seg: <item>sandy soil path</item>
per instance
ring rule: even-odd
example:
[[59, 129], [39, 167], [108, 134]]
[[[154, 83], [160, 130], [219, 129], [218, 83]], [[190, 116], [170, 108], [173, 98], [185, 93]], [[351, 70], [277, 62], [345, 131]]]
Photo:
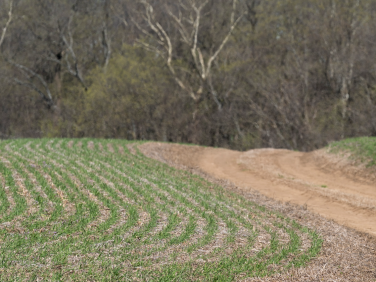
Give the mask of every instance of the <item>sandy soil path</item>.
[[294, 152], [286, 150], [268, 149], [252, 150], [244, 153], [230, 150], [192, 146], [175, 145], [154, 143], [143, 144], [143, 148], [163, 151], [163, 157], [178, 164], [199, 169], [205, 173], [215, 178], [230, 181], [242, 189], [254, 189], [267, 196], [284, 202], [288, 202], [304, 206], [309, 210], [319, 214], [338, 223], [372, 235], [376, 237], [376, 182], [373, 178], [361, 173], [358, 168], [338, 167], [338, 163], [320, 151], [309, 153]]

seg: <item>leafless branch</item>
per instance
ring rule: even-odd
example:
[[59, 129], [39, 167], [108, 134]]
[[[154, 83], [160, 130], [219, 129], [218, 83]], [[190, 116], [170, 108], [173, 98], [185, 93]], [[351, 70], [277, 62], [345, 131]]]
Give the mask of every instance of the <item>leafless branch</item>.
[[5, 27], [3, 29], [2, 34], [0, 40], [0, 47], [2, 46], [7, 30], [12, 20], [13, 1], [14, 0], [11, 0], [10, 4], [10, 8], [8, 14], [8, 21], [6, 23]]
[[[153, 7], [146, 1], [144, 0], [140, 2], [144, 5], [146, 15], [144, 18], [147, 22], [150, 28], [154, 31], [158, 38], [158, 42], [164, 47], [167, 53], [166, 60], [167, 65], [174, 79], [177, 83], [182, 89], [182, 90], [187, 91], [193, 100], [197, 100], [197, 97], [190, 87], [184, 84], [182, 80], [177, 76], [175, 69], [172, 63], [173, 48], [171, 40], [167, 33], [164, 29], [159, 22], [153, 22]], [[143, 30], [139, 25], [135, 25], [141, 30]], [[148, 49], [152, 49], [149, 44]], [[148, 46], [143, 44], [141, 45]]]
[[155, 53], [159, 55], [161, 55], [161, 54], [158, 48], [155, 47], [141, 40], [136, 40], [137, 44], [149, 51]]
[[[14, 62], [10, 60], [8, 60], [9, 63], [14, 66], [18, 68], [24, 75], [28, 80], [30, 82], [23, 82], [20, 80], [14, 77], [14, 81], [20, 85], [26, 86], [34, 90], [40, 94], [44, 100], [48, 102], [51, 106], [53, 102], [53, 101], [51, 93], [48, 84], [41, 75], [38, 74], [29, 68], [23, 65]], [[33, 78], [36, 77], [43, 86], [45, 88], [46, 94], [42, 91], [33, 83], [32, 82], [32, 78]]]
[[172, 13], [170, 9], [166, 6], [166, 10], [169, 15], [173, 18], [178, 25], [179, 27], [179, 31], [181, 35], [183, 40], [186, 44], [190, 44], [190, 40], [189, 35], [187, 31], [182, 22], [181, 15], [178, 17]]
[[208, 74], [210, 73], [213, 61], [217, 58], [220, 53], [228, 41], [233, 32], [233, 31], [237, 25], [244, 15], [243, 13], [242, 15], [238, 17], [234, 23], [232, 24], [228, 33], [215, 53], [210, 58], [207, 64], [207, 70]]
[[216, 104], [217, 104], [218, 110], [221, 110], [222, 109], [222, 105], [219, 100], [218, 97], [217, 91], [214, 88], [211, 77], [209, 77], [208, 81], [210, 89], [210, 91]]
[[[193, 42], [191, 52], [195, 63], [197, 68], [199, 71], [202, 79], [205, 80], [206, 78], [206, 73], [205, 66], [202, 54], [201, 53], [199, 48], [197, 48], [198, 39], [199, 25], [200, 27], [201, 12], [203, 8], [207, 5], [208, 1], [204, 1], [198, 8], [193, 4], [192, 6], [195, 11], [196, 15], [196, 17], [195, 21], [193, 25]], [[199, 60], [200, 64], [198, 63], [197, 54], [198, 53], [199, 55]]]
[[[65, 54], [65, 59], [67, 67], [69, 73], [77, 78], [86, 90], [87, 88], [86, 84], [83, 78], [79, 69], [78, 62], [78, 60], [74, 51], [73, 45], [74, 43], [73, 37], [71, 29], [71, 25], [74, 17], [75, 12], [73, 11], [72, 10], [67, 27], [67, 31], [69, 40], [65, 37], [64, 30], [58, 25], [60, 36], [64, 43], [67, 49], [67, 51]], [[69, 61], [69, 54], [73, 61], [73, 68], [71, 65]]]
[[18, 85], [25, 86], [39, 93], [43, 100], [50, 102], [50, 101], [40, 89], [33, 84], [29, 82], [25, 82], [20, 80], [16, 78], [13, 78], [14, 82], [16, 82]]
[[106, 71], [111, 57], [112, 52], [111, 43], [111, 39], [108, 33], [107, 22], [109, 18], [109, 4], [108, 0], [106, 0], [104, 4], [104, 11], [103, 28], [102, 32], [103, 40], [103, 46], [105, 55], [104, 70], [105, 71]]
[[[223, 49], [243, 15], [235, 19], [238, 0], [233, 0], [232, 11], [230, 17], [231, 25], [229, 31], [214, 53], [206, 58], [200, 49], [198, 41], [202, 15], [203, 10], [209, 2], [209, 0], [204, 0], [198, 5], [196, 1], [190, 0], [187, 5], [183, 5], [182, 1], [179, 1], [179, 10], [174, 13], [166, 4], [164, 7], [168, 14], [176, 25], [177, 30], [181, 37], [181, 41], [189, 45], [195, 68], [200, 76], [200, 80], [197, 91], [193, 91], [191, 87], [180, 78], [177, 73], [173, 64], [173, 55], [174, 47], [171, 38], [164, 28], [155, 18], [153, 6], [146, 0], [139, 0], [144, 5], [145, 11], [143, 18], [152, 31], [149, 32], [142, 28], [136, 22], [136, 27], [149, 37], [157, 38], [158, 42], [165, 50], [165, 57], [167, 65], [171, 73], [175, 80], [181, 88], [189, 93], [193, 100], [197, 101], [203, 92], [205, 83], [212, 95], [215, 102], [220, 110], [222, 106], [219, 100], [217, 92], [214, 88], [214, 86], [210, 77], [213, 63], [217, 58]], [[142, 44], [149, 50], [153, 49], [150, 45]], [[188, 15], [183, 16], [180, 9], [183, 9]]]

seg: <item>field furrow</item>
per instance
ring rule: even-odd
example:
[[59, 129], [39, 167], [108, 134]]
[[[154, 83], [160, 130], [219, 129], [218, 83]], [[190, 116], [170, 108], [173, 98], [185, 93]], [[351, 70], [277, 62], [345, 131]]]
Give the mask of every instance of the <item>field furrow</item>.
[[[182, 280], [213, 280], [226, 274], [226, 280], [233, 280], [237, 277], [263, 276], [285, 271], [296, 265], [302, 266], [318, 253], [322, 241], [316, 233], [275, 212], [269, 210], [186, 172], [177, 170], [142, 155], [137, 148], [138, 144], [115, 140], [92, 140], [44, 139], [34, 140], [11, 141], [1, 147], [0, 172], [0, 230], [0, 279], [7, 279], [11, 273], [18, 273], [18, 280], [27, 280], [33, 277], [50, 280], [98, 280], [102, 277], [114, 277], [118, 280], [144, 281], [149, 279], [166, 280], [179, 271]], [[217, 269], [211, 272], [207, 269]]]
[[12, 195], [12, 193], [9, 188], [11, 187], [7, 186], [6, 187], [6, 182], [4, 177], [0, 173], [0, 184], [1, 182], [0, 197], [1, 202], [0, 207], [0, 219], [5, 216], [7, 215], [15, 208], [16, 204]]

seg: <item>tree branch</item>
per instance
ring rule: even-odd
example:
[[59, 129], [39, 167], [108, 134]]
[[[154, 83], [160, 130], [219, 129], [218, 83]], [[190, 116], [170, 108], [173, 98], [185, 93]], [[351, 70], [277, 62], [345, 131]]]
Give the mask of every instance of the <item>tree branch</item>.
[[[65, 59], [69, 73], [77, 78], [83, 86], [86, 91], [88, 89], [79, 69], [78, 62], [76, 55], [74, 51], [73, 46], [74, 42], [73, 37], [71, 30], [71, 23], [72, 23], [75, 11], [72, 11], [69, 20], [68, 24], [67, 29], [69, 40], [69, 42], [67, 39], [62, 29], [58, 24], [58, 28], [60, 35], [60, 36], [67, 48], [67, 52], [65, 58]], [[72, 68], [69, 62], [68, 52], [69, 53], [73, 60], [74, 66], [74, 68]]]
[[[201, 13], [202, 9], [207, 5], [208, 1], [206, 1], [198, 8], [192, 4], [192, 8], [195, 10], [196, 14], [196, 19], [193, 25], [193, 34], [194, 32], [193, 45], [191, 51], [194, 61], [202, 79], [205, 80], [206, 78], [206, 73], [205, 66], [202, 54], [201, 53], [199, 48], [197, 48], [198, 39], [198, 35], [200, 23]], [[197, 58], [197, 51], [199, 55], [199, 61], [201, 66], [200, 67]], [[201, 67], [201, 72], [200, 70]]]
[[3, 29], [2, 34], [0, 40], [0, 48], [2, 45], [4, 40], [8, 27], [10, 24], [12, 20], [13, 1], [14, 0], [11, 0], [10, 4], [10, 8], [8, 14], [8, 20], [4, 28]]
[[206, 67], [207, 75], [211, 74], [210, 73], [213, 61], [215, 60], [224, 47], [228, 41], [233, 32], [233, 31], [237, 25], [244, 15], [244, 12], [242, 15], [238, 17], [236, 21], [232, 24], [230, 29], [228, 33], [217, 50], [209, 60]]
[[[53, 101], [51, 93], [47, 83], [43, 78], [43, 77], [27, 67], [9, 60], [7, 60], [10, 64], [16, 67], [22, 71], [27, 78], [28, 78], [29, 82], [23, 82], [20, 80], [16, 78], [13, 79], [17, 84], [29, 87], [39, 93], [43, 99], [49, 103], [49, 105], [53, 105]], [[32, 77], [36, 77], [43, 86], [44, 87], [47, 94], [47, 95], [31, 82]]]
[[18, 84], [22, 86], [25, 86], [31, 89], [37, 91], [35, 92], [39, 93], [43, 100], [44, 100], [50, 104], [51, 102], [40, 89], [33, 84], [29, 82], [24, 82], [16, 78], [13, 78], [14, 81]]
[[111, 43], [111, 39], [108, 34], [107, 21], [109, 17], [108, 4], [108, 0], [106, 0], [104, 8], [104, 18], [102, 36], [103, 34], [103, 46], [105, 55], [104, 70], [105, 71], [106, 71], [111, 57], [112, 52]]
[[[146, 0], [139, 0], [143, 5], [145, 9], [145, 13], [143, 17], [148, 26], [150, 27], [151, 31], [147, 31], [143, 29], [136, 23], [136, 27], [149, 36], [156, 38], [158, 42], [166, 50], [165, 57], [169, 69], [174, 79], [183, 90], [187, 91], [192, 98], [197, 102], [204, 90], [205, 84], [212, 95], [214, 101], [217, 105], [219, 110], [222, 110], [222, 105], [214, 88], [211, 78], [210, 79], [212, 65], [228, 41], [234, 30], [244, 14], [235, 20], [235, 16], [238, 2], [238, 0], [233, 0], [232, 5], [232, 12], [230, 16], [230, 21], [231, 25], [229, 31], [212, 56], [208, 56], [207, 61], [199, 47], [199, 33], [201, 25], [202, 11], [210, 1], [208, 0], [202, 0], [200, 4], [195, 3], [199, 1], [189, 0], [186, 6], [180, 0], [178, 1], [179, 9], [178, 14], [174, 14], [168, 6], [165, 6], [165, 10], [175, 24], [181, 40], [185, 44], [189, 45], [195, 68], [200, 78], [197, 91], [193, 91], [189, 83], [183, 82], [179, 76], [173, 64], [173, 55], [174, 47], [171, 38], [164, 28], [159, 22], [155, 20], [154, 10], [151, 4]], [[142, 43], [149, 50], [153, 49], [149, 44]], [[184, 16], [182, 14], [180, 8], [189, 13]]]

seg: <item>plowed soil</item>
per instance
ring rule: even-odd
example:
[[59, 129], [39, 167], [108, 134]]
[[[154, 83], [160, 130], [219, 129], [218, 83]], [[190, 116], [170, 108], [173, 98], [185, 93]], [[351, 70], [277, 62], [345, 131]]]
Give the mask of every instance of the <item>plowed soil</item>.
[[323, 150], [307, 153], [273, 149], [263, 149], [241, 152], [224, 149], [210, 148], [172, 144], [148, 143], [141, 146], [141, 150], [154, 151], [167, 160], [186, 167], [198, 169], [208, 175], [217, 179], [229, 181], [244, 191], [255, 190], [266, 196], [282, 202], [287, 202], [305, 207], [310, 211], [343, 225], [371, 235], [376, 237], [376, 184], [374, 171], [350, 164], [346, 160], [329, 155]]

